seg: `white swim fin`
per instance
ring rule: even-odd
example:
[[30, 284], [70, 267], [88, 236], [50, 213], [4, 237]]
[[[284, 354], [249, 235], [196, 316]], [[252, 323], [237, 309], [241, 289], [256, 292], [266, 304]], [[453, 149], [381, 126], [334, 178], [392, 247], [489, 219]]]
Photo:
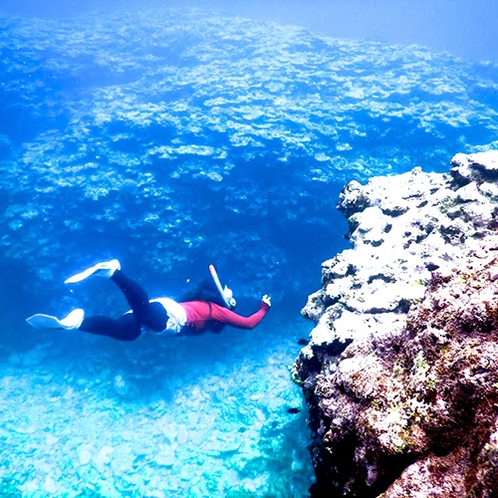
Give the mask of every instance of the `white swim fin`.
[[66, 279], [64, 283], [69, 284], [77, 283], [82, 281], [92, 276], [98, 276], [108, 278], [112, 276], [116, 270], [120, 270], [120, 262], [116, 259], [110, 261], [98, 263], [92, 267], [85, 270], [84, 271]]
[[61, 330], [63, 329], [67, 330], [78, 329], [83, 321], [84, 317], [84, 309], [75, 309], [64, 318], [60, 320], [56, 317], [44, 314], [36, 314], [25, 320], [34, 327], [45, 329], [57, 329]]

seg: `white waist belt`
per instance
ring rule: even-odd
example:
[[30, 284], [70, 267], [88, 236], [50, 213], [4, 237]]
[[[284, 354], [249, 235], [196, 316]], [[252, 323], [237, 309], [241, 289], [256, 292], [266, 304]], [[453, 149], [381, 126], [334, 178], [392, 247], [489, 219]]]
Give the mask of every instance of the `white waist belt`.
[[168, 321], [167, 321], [165, 330], [162, 332], [167, 332], [172, 334], [176, 334], [180, 332], [181, 328], [185, 325], [187, 321], [187, 317], [185, 309], [178, 303], [172, 299], [168, 298], [157, 298], [149, 301], [152, 302], [159, 302], [164, 308], [168, 316]]

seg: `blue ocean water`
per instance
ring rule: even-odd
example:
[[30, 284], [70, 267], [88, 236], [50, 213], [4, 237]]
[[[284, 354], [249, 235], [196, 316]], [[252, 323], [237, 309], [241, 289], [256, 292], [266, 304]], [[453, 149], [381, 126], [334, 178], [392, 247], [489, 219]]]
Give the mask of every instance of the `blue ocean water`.
[[[498, 141], [498, 71], [495, 54], [477, 44], [466, 52], [458, 39], [454, 46], [414, 44], [412, 29], [383, 31], [380, 20], [368, 40], [351, 35], [365, 32], [365, 3], [348, 12], [335, 10], [335, 36], [309, 12], [287, 9], [284, 18], [273, 19], [277, 6], [218, 5], [196, 2], [195, 8], [147, 3], [147, 10], [123, 1], [117, 9], [93, 11], [102, 4], [48, 4], [4, 1], [0, 6], [0, 186], [2, 346], [0, 435], [5, 449], [0, 478], [10, 496], [296, 496], [305, 496], [313, 475], [307, 449], [306, 410], [298, 387], [291, 382], [288, 370], [311, 326], [298, 315], [307, 295], [320, 286], [320, 262], [348, 246], [343, 236], [347, 227], [335, 208], [341, 187], [351, 179], [366, 181], [371, 175], [399, 173], [420, 165], [426, 170], [446, 171], [452, 154], [496, 148]], [[272, 293], [275, 308], [258, 328], [249, 332], [226, 330], [220, 335], [170, 339], [148, 335], [132, 345], [72, 332], [47, 334], [28, 329], [23, 318], [38, 311], [62, 316], [77, 306], [92, 314], [118, 314], [127, 310], [125, 301], [108, 281], [90, 281], [68, 290], [63, 279], [97, 261], [115, 258], [155, 296], [178, 296], [194, 282], [207, 276], [207, 264], [216, 263], [223, 281], [234, 289], [244, 315], [255, 310], [262, 293]], [[398, 8], [388, 3], [384, 11], [369, 10], [381, 20], [400, 17]], [[412, 20], [417, 24], [442, 12], [436, 8]], [[349, 37], [341, 22], [353, 13]], [[494, 9], [488, 2], [486, 20], [493, 20]], [[452, 16], [447, 24], [468, 29]], [[322, 5], [322, 21], [333, 15]]]

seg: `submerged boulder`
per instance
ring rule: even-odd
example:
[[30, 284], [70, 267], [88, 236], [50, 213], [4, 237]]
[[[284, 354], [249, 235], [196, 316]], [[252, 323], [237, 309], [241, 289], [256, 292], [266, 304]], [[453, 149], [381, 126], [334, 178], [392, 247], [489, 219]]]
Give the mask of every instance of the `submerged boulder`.
[[374, 178], [365, 186], [350, 184], [344, 189], [339, 208], [348, 218], [352, 247], [322, 265], [322, 289], [311, 296], [302, 314], [317, 323], [309, 343], [301, 352], [294, 366], [294, 377], [302, 386], [308, 403], [313, 440], [311, 449], [317, 480], [311, 496], [405, 497], [418, 496], [490, 496], [498, 487], [498, 365], [498, 237], [496, 233], [496, 196], [494, 196], [496, 152], [454, 156], [450, 174], [425, 174], [419, 167], [404, 175]]

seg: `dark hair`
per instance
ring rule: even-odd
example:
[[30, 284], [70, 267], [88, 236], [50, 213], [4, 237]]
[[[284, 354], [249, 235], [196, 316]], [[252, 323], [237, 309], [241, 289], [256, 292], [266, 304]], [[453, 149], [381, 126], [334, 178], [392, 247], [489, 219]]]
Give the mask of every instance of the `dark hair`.
[[192, 290], [185, 292], [178, 300], [178, 302], [196, 301], [212, 302], [224, 307], [226, 307], [225, 303], [213, 280], [211, 279], [205, 279], [196, 287]]

